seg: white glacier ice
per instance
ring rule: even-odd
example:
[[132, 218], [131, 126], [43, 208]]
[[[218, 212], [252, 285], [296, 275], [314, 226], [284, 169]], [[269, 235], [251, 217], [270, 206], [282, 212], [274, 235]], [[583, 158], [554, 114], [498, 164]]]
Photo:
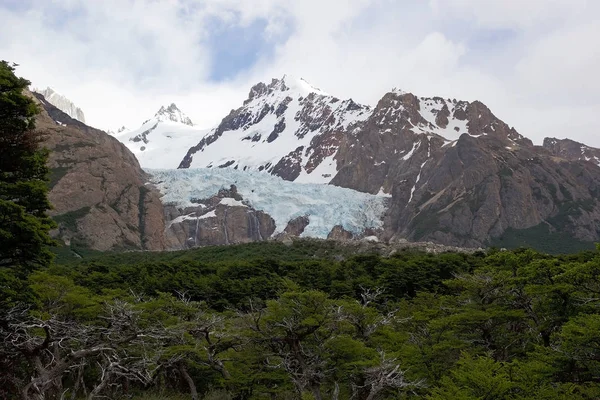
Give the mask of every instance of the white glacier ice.
[[[335, 225], [341, 225], [347, 230], [359, 235], [367, 228], [380, 228], [384, 225], [382, 219], [385, 212], [388, 195], [374, 195], [329, 185], [317, 184], [303, 184], [283, 180], [278, 177], [255, 171], [240, 171], [229, 168], [203, 169], [153, 170], [146, 170], [152, 177], [151, 181], [163, 194], [162, 200], [164, 204], [173, 204], [181, 208], [195, 206], [191, 199], [205, 199], [217, 194], [220, 189], [236, 185], [238, 193], [242, 195], [244, 204], [267, 213], [275, 220], [276, 226], [275, 234], [282, 232], [292, 218], [308, 215], [310, 222], [302, 236], [307, 237], [325, 238]], [[241, 205], [231, 199], [224, 202], [233, 205]]]

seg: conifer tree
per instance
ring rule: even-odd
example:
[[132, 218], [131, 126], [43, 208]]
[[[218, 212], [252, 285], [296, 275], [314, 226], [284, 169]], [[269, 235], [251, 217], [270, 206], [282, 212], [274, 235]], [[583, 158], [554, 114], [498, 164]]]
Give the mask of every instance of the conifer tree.
[[5, 61], [0, 61], [0, 306], [9, 304], [22, 295], [21, 285], [31, 271], [48, 265], [53, 258], [48, 246], [54, 243], [48, 233], [54, 226], [53, 222], [46, 213], [51, 207], [48, 198], [47, 176], [49, 171], [47, 165], [48, 151], [40, 147], [42, 138], [40, 132], [35, 130], [34, 118], [39, 111], [34, 101], [24, 93], [31, 82], [14, 75], [14, 67]]

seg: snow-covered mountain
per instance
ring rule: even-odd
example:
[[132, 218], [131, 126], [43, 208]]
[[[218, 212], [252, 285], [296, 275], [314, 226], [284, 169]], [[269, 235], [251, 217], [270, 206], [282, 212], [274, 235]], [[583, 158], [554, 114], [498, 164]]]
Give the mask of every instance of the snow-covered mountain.
[[85, 116], [83, 111], [78, 107], [70, 100], [64, 96], [58, 93], [48, 86], [46, 89], [33, 89], [32, 91], [43, 95], [46, 100], [51, 104], [68, 115], [72, 118], [80, 121], [81, 122], [85, 123]]
[[[144, 168], [203, 168], [264, 176], [265, 181], [273, 175], [300, 186], [296, 194], [303, 192], [302, 184], [328, 184], [373, 195], [390, 195], [379, 236], [385, 240], [432, 241], [450, 245], [473, 247], [502, 243], [515, 230], [529, 241], [525, 245], [568, 238], [573, 248], [600, 239], [600, 167], [600, 151], [574, 142], [549, 139], [543, 148], [534, 144], [492, 113], [483, 103], [436, 97], [421, 97], [395, 89], [385, 93], [374, 107], [334, 97], [301, 79], [285, 77], [252, 86], [247, 98], [239, 108], [230, 112], [216, 127], [203, 131], [188, 125], [174, 107], [164, 108], [138, 130], [117, 135], [135, 154]], [[225, 210], [217, 209], [218, 221], [211, 225], [203, 219], [198, 229], [190, 225], [186, 216], [204, 217], [201, 208], [191, 210], [183, 206], [172, 212], [173, 220], [182, 217], [188, 221], [178, 234], [178, 240], [199, 231], [202, 243], [210, 243], [211, 232], [222, 223], [230, 227], [245, 226], [250, 238], [265, 237], [269, 219], [259, 209], [237, 210], [235, 224]], [[201, 184], [183, 173], [170, 186], [162, 189], [166, 199], [173, 188]], [[229, 229], [224, 229], [219, 241], [229, 243]], [[280, 198], [283, 207], [293, 207], [294, 201]], [[198, 199], [212, 207], [218, 199]], [[333, 197], [328, 207], [341, 207]], [[305, 219], [296, 221], [299, 227], [307, 224]]]
[[336, 172], [336, 164], [333, 158], [345, 133], [358, 123], [366, 120], [372, 112], [371, 107], [355, 103], [352, 99], [342, 100], [326, 93], [303, 80], [285, 76], [281, 79], [273, 79], [270, 84], [260, 83], [251, 88], [248, 98], [240, 108], [231, 112], [218, 126], [213, 129], [198, 143], [188, 151], [179, 168], [200, 167], [230, 167], [235, 169], [265, 171], [292, 181], [311, 183], [328, 183]]
[[161, 107], [154, 117], [147, 120], [137, 129], [131, 131], [121, 130], [113, 135], [134, 153], [143, 168], [177, 168], [183, 156], [188, 149], [195, 144], [206, 134], [207, 130], [198, 129], [194, 127], [189, 117], [179, 110], [174, 103], [167, 107]]
[[[496, 124], [502, 123], [494, 117], [485, 133], [481, 128], [481, 115], [470, 115], [468, 111], [471, 103], [437, 97], [431, 98], [418, 97], [398, 90], [393, 90], [384, 96], [375, 108], [355, 103], [352, 99], [341, 100], [318, 89], [303, 80], [285, 76], [281, 79], [273, 79], [269, 86], [261, 82], [252, 88], [242, 107], [233, 111], [197, 144], [189, 150], [179, 167], [214, 167], [264, 171], [291, 181], [315, 183], [330, 183], [348, 160], [343, 153], [352, 151], [349, 147], [364, 145], [355, 141], [356, 132], [377, 129], [384, 136], [389, 133], [396, 135], [403, 131], [410, 133], [402, 147], [394, 149], [408, 160], [421, 142], [420, 135], [430, 136], [441, 145], [456, 142], [463, 133], [475, 137], [488, 134], [495, 135]], [[514, 131], [508, 135], [516, 141], [527, 140]]]
[[167, 107], [162, 106], [159, 110], [155, 115], [155, 118], [160, 121], [169, 121], [184, 124], [190, 126], [194, 125], [189, 117], [182, 112], [174, 103], [170, 103], [172, 104]]

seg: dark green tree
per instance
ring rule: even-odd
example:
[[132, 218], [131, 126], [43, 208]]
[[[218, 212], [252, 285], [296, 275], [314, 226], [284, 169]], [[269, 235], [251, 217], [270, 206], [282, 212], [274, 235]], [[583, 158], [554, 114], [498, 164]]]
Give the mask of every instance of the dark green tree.
[[48, 198], [47, 176], [49, 171], [47, 165], [48, 151], [41, 147], [42, 134], [35, 129], [34, 118], [39, 111], [34, 101], [24, 93], [31, 82], [14, 75], [14, 67], [5, 61], [0, 61], [0, 306], [5, 306], [23, 297], [22, 284], [31, 271], [48, 265], [53, 259], [49, 247], [53, 242], [48, 233], [55, 225], [46, 212], [51, 208]]

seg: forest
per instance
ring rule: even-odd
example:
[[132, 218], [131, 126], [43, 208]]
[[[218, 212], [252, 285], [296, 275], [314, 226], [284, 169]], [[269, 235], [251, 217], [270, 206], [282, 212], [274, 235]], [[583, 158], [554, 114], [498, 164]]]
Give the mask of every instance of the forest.
[[33, 272], [27, 279], [27, 300], [14, 303], [7, 311], [0, 329], [0, 397], [31, 399], [364, 399], [597, 399], [600, 395], [600, 251], [554, 256], [528, 250], [432, 254], [407, 250], [385, 257], [375, 254], [355, 254], [331, 241], [298, 240], [290, 244], [270, 242], [162, 253], [137, 252], [95, 255], [75, 260], [58, 257], [50, 267]]

